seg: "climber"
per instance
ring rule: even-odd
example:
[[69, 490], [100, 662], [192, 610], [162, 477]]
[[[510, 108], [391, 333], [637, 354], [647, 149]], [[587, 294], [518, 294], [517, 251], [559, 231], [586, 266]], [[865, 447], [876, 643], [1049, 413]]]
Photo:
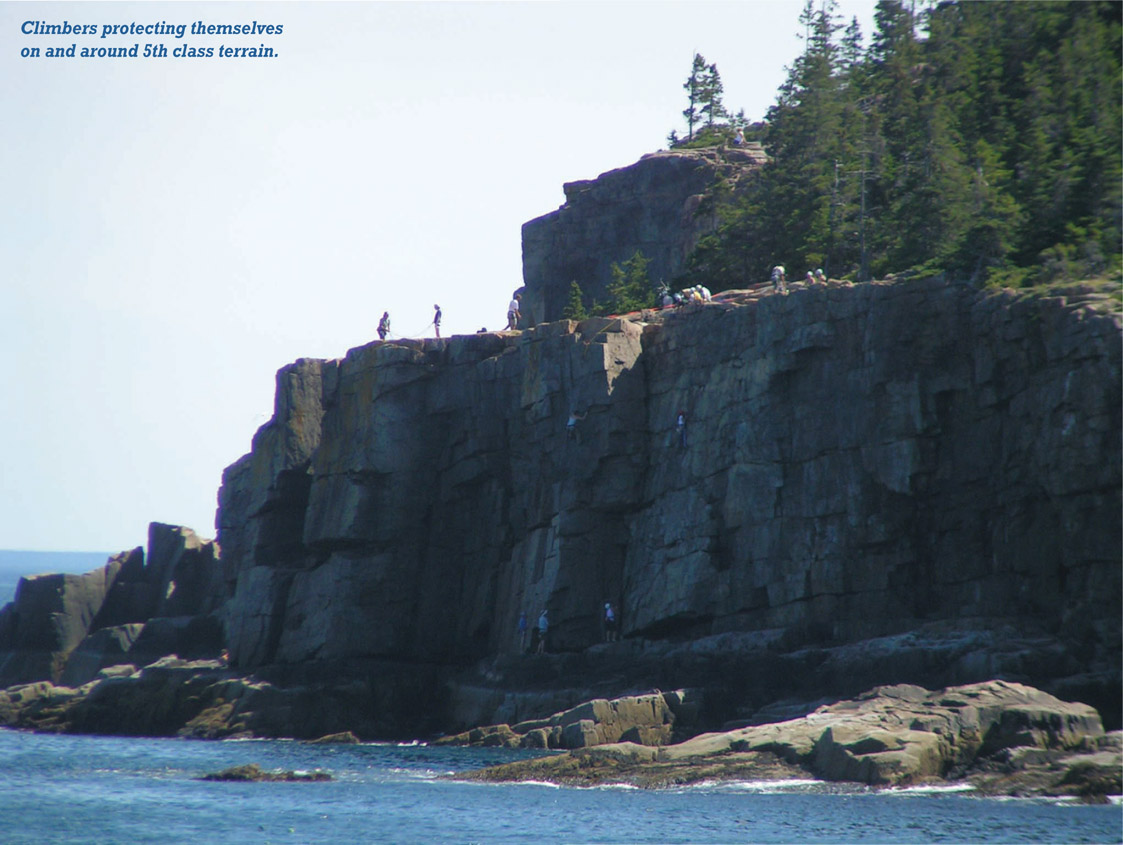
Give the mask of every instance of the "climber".
[[538, 654], [544, 654], [548, 629], [548, 624], [547, 611], [545, 608], [538, 619], [537, 628], [539, 635], [537, 649]]
[[589, 412], [580, 414], [575, 411], [571, 411], [566, 424], [566, 432], [568, 441], [577, 439], [577, 422], [586, 418]]
[[435, 329], [435, 334], [438, 339], [440, 338], [440, 326], [442, 314], [439, 304], [434, 305], [435, 312], [433, 320], [433, 324]]
[[815, 278], [818, 283], [823, 285], [827, 285], [827, 279], [822, 268], [818, 268], [815, 272]]
[[508, 324], [507, 326], [508, 330], [516, 330], [518, 327], [518, 322], [520, 315], [520, 306], [521, 294], [516, 294], [509, 304], [507, 316]]
[[786, 294], [787, 290], [785, 275], [785, 268], [781, 265], [776, 265], [773, 269], [771, 275], [771, 280], [774, 291], [780, 292]]
[[517, 625], [517, 629], [519, 636], [519, 654], [525, 653], [526, 649], [526, 643], [528, 627], [526, 612], [520, 612], [520, 614]]
[[616, 640], [617, 636], [617, 623], [614, 609], [611, 602], [605, 602], [604, 607], [605, 642], [612, 642]]
[[388, 312], [384, 312], [379, 322], [377, 330], [380, 340], [385, 341], [390, 331], [390, 320]]
[[679, 435], [680, 446], [685, 449], [687, 445], [686, 430], [686, 419], [685, 412], [681, 410], [677, 413], [676, 428]]

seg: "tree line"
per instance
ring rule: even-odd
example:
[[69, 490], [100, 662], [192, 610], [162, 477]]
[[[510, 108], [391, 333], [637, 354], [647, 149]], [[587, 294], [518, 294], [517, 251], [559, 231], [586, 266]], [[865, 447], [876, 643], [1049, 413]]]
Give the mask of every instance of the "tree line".
[[1121, 74], [1121, 9], [1119, 2], [943, 2], [938, 5], [887, 0], [877, 2], [873, 38], [866, 48], [856, 19], [843, 26], [833, 0], [807, 1], [800, 18], [804, 44], [763, 123], [748, 127], [742, 113], [731, 119], [724, 108], [718, 68], [697, 54], [688, 80], [687, 137], [668, 136], [672, 147], [729, 141], [738, 127], [762, 143], [770, 159], [735, 197], [721, 197], [719, 228], [701, 242], [688, 263], [690, 279], [718, 290], [763, 280], [772, 264], [785, 263], [795, 272], [822, 266], [830, 276], [860, 280], [911, 271], [1014, 286], [1119, 272], [1121, 265], [1123, 150], [1123, 78]]

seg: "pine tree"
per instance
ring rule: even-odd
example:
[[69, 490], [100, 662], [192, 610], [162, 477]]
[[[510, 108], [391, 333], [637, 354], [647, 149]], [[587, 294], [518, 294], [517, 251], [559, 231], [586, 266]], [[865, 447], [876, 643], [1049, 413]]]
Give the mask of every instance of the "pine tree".
[[693, 59], [691, 72], [683, 87], [688, 93], [688, 106], [682, 113], [688, 125], [688, 142], [694, 139], [694, 127], [701, 119], [701, 110], [703, 86], [703, 82], [707, 67], [704, 57], [696, 53]]
[[715, 121], [719, 122], [728, 116], [723, 104], [724, 89], [716, 64], [711, 63], [706, 66], [701, 77], [700, 96], [701, 107], [699, 111], [705, 118], [707, 128], [713, 129]]
[[562, 312], [562, 317], [566, 319], [577, 320], [585, 320], [589, 315], [584, 305], [583, 297], [583, 293], [577, 281], [573, 280], [570, 285], [569, 296], [565, 307]]
[[638, 249], [633, 256], [621, 264], [615, 262], [610, 265], [611, 280], [606, 290], [609, 300], [606, 306], [609, 314], [622, 314], [653, 307], [653, 289], [647, 274], [647, 267], [650, 262]]

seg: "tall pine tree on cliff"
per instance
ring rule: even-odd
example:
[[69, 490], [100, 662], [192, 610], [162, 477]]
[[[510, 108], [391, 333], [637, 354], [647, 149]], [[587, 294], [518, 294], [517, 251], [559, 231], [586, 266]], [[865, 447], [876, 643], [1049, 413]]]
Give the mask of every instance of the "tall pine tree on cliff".
[[707, 66], [704, 57], [696, 53], [693, 59], [691, 72], [683, 86], [688, 95], [688, 107], [683, 110], [682, 114], [688, 125], [688, 141], [692, 141], [694, 137], [694, 127], [701, 119], [701, 113], [703, 81]]

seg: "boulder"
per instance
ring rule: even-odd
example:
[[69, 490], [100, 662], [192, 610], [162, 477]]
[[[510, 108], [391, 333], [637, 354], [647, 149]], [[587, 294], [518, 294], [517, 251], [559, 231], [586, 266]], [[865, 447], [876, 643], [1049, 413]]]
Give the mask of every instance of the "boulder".
[[747, 727], [725, 733], [704, 735], [664, 750], [663, 759], [671, 760], [736, 751], [767, 751], [804, 766], [827, 780], [851, 780], [878, 785], [915, 782], [943, 776], [955, 767], [969, 766], [976, 758], [1014, 747], [1061, 749], [1076, 748], [1105, 735], [1098, 712], [1086, 705], [1061, 701], [1046, 693], [1017, 683], [994, 681], [931, 692], [910, 684], [877, 688], [857, 699], [821, 707], [805, 717], [781, 723]]
[[663, 745], [671, 740], [675, 714], [668, 702], [683, 708], [687, 692], [680, 690], [669, 693], [660, 693], [609, 700], [595, 699], [542, 719], [519, 722], [513, 726], [502, 724], [477, 728], [455, 736], [442, 738], [438, 744], [503, 745], [509, 747], [578, 749], [625, 741], [646, 745]]
[[101, 670], [130, 662], [129, 655], [138, 637], [145, 626], [141, 622], [100, 629], [85, 637], [81, 642], [69, 655], [60, 678], [60, 684], [71, 687], [78, 687], [94, 679]]

